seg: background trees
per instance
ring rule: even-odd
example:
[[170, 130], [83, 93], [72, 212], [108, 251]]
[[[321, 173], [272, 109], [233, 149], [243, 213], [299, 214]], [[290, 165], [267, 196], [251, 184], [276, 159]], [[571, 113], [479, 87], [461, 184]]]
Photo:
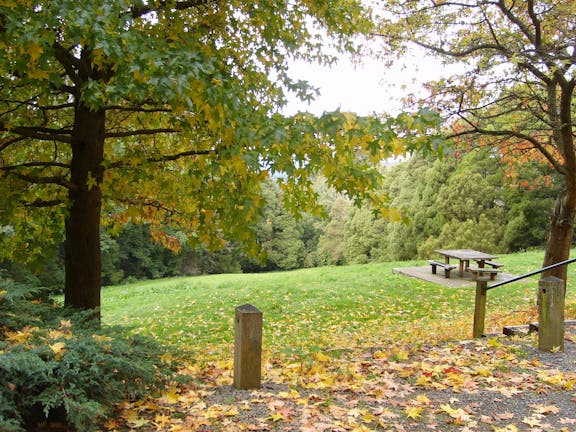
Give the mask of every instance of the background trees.
[[[388, 0], [382, 3], [384, 10], [381, 29], [382, 41], [389, 49], [389, 54], [400, 54], [410, 45], [416, 45], [449, 64], [458, 64], [457, 72], [445, 79], [429, 83], [430, 97], [427, 101], [442, 110], [454, 128], [452, 134], [454, 138], [466, 139], [474, 135], [482, 137], [476, 144], [491, 146], [523, 163], [527, 157], [542, 160], [556, 171], [562, 180], [551, 221], [544, 265], [551, 264], [568, 258], [573, 235], [576, 206], [576, 155], [574, 147], [574, 122], [573, 118], [576, 56], [576, 25], [573, 18], [576, 12], [576, 3], [551, 0], [532, 1], [480, 0], [421, 2], [401, 0]], [[565, 266], [550, 272], [565, 280]]]

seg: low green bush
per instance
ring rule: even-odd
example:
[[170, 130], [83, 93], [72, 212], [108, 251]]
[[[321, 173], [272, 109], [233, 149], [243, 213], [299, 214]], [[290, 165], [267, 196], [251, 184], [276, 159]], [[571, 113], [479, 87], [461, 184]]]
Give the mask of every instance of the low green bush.
[[171, 365], [162, 361], [165, 350], [150, 338], [131, 335], [125, 329], [117, 327], [101, 327], [86, 313], [73, 312], [42, 298], [39, 290], [14, 283], [8, 280], [0, 280], [0, 430], [7, 432], [20, 432], [45, 422], [65, 422], [80, 431], [91, 431], [121, 401], [138, 398], [163, 387], [171, 372]]

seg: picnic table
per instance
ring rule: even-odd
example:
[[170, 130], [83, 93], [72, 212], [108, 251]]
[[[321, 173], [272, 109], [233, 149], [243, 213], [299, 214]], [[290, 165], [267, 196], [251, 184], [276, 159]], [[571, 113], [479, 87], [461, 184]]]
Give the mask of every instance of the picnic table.
[[464, 276], [464, 271], [470, 267], [470, 261], [473, 260], [478, 263], [478, 268], [484, 268], [487, 261], [497, 258], [497, 256], [483, 252], [470, 249], [450, 249], [448, 250], [435, 250], [435, 252], [443, 256], [446, 264], [450, 264], [450, 260], [451, 258], [459, 260], [458, 271], [459, 278]]

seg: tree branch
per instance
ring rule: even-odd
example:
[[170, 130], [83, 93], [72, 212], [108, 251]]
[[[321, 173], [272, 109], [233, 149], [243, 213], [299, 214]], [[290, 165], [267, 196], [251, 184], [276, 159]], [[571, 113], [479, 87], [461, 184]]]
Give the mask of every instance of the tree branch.
[[161, 1], [154, 7], [146, 5], [147, 6], [135, 7], [131, 8], [130, 13], [132, 17], [136, 19], [153, 12], [163, 10], [167, 8], [178, 10], [184, 10], [192, 8], [195, 8], [213, 3], [217, 3], [217, 0], [191, 0], [187, 1], [179, 1], [173, 2]]
[[168, 128], [160, 128], [156, 129], [145, 129], [137, 130], [122, 132], [109, 132], [105, 134], [105, 138], [119, 138], [135, 136], [148, 135], [152, 135], [164, 133], [176, 133], [180, 131], [178, 129]]
[[46, 200], [36, 199], [35, 201], [27, 202], [23, 202], [24, 207], [33, 207], [38, 208], [53, 207], [65, 204], [65, 200]]
[[[60, 186], [73, 191], [78, 190], [78, 186], [65, 179], [64, 177], [57, 176], [45, 177], [35, 176], [13, 172], [8, 173], [24, 181], [35, 184], [52, 184]], [[0, 170], [4, 170], [1, 168], [0, 166]]]
[[[157, 157], [151, 157], [146, 159], [146, 163], [157, 163], [174, 161], [186, 157], [196, 156], [200, 156], [207, 155], [217, 153], [217, 150], [191, 150], [174, 154]], [[122, 168], [130, 165], [120, 161], [107, 164], [107, 169], [113, 169]]]
[[565, 168], [556, 159], [553, 154], [546, 149], [539, 140], [527, 134], [511, 130], [492, 130], [481, 128], [463, 116], [459, 117], [472, 127], [467, 130], [448, 135], [447, 138], [456, 138], [469, 135], [479, 134], [489, 136], [508, 138], [514, 138], [531, 143], [548, 161], [554, 168], [554, 169], [561, 174], [565, 173]]
[[[4, 124], [0, 124], [0, 131], [5, 132], [10, 132], [26, 138], [32, 138], [44, 141], [57, 141], [70, 144], [72, 141], [71, 136], [66, 136], [71, 135], [71, 131], [66, 129], [56, 129], [40, 127], [21, 127], [7, 128]], [[64, 132], [66, 135], [62, 135]]]
[[28, 162], [30, 163], [25, 163], [14, 165], [4, 166], [0, 166], [0, 170], [1, 169], [5, 171], [10, 171], [16, 169], [22, 168], [51, 167], [70, 169], [71, 165], [57, 162]]

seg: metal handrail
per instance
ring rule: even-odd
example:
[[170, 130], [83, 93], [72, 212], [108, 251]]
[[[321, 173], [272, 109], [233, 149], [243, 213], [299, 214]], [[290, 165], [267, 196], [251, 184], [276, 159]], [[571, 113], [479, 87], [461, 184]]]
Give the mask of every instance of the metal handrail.
[[530, 277], [549, 270], [576, 262], [576, 258], [571, 259], [556, 263], [538, 270], [533, 271], [520, 276], [515, 277], [511, 279], [500, 282], [490, 286], [486, 287], [486, 290], [488, 290], [505, 285], [509, 283], [515, 282], [525, 278]]

